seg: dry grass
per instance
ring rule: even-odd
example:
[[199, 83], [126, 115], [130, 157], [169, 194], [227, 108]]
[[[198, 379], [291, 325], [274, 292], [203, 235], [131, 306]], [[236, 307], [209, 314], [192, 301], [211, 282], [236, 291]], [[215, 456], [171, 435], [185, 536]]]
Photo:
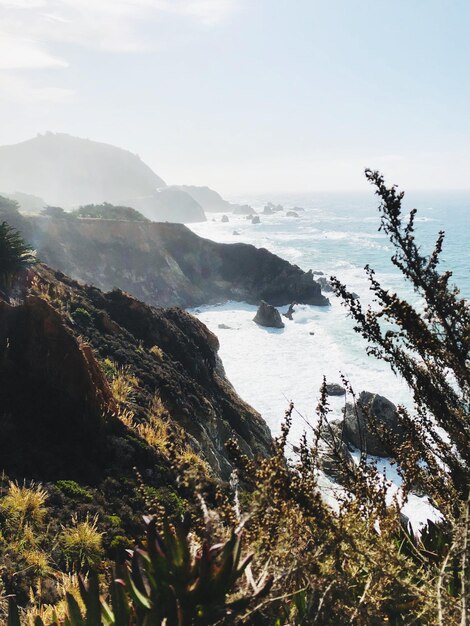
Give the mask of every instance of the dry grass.
[[30, 606], [24, 615], [24, 626], [35, 626], [35, 621], [37, 617], [41, 617], [45, 624], [49, 624], [57, 619], [60, 624], [64, 620], [68, 613], [66, 594], [72, 595], [83, 612], [85, 608], [80, 594], [78, 576], [77, 574], [61, 574], [59, 580], [57, 587], [58, 594], [63, 598], [53, 605], [49, 604], [38, 604], [37, 598], [41, 596], [40, 581], [39, 584], [38, 593], [31, 592]]
[[124, 404], [133, 400], [135, 389], [139, 386], [139, 381], [128, 366], [125, 366], [116, 368], [117, 372], [111, 382], [111, 388], [114, 398], [119, 402]]
[[33, 483], [28, 487], [24, 486], [20, 486], [16, 483], [10, 482], [7, 494], [3, 498], [0, 503], [0, 508], [7, 520], [7, 524], [11, 527], [16, 526], [18, 532], [28, 525], [34, 527], [40, 526], [43, 522], [47, 511], [45, 504], [48, 495], [46, 490], [42, 487]]
[[43, 577], [50, 575], [53, 571], [51, 566], [50, 559], [49, 555], [42, 550], [34, 549], [30, 549], [23, 552], [23, 556], [25, 560], [26, 564], [26, 568], [30, 569], [36, 576]]
[[164, 456], [168, 456], [168, 445], [170, 441], [171, 433], [171, 429], [168, 422], [152, 415], [148, 423], [140, 424], [136, 427], [137, 434], [146, 440], [148, 444], [155, 448]]
[[102, 533], [97, 530], [97, 517], [91, 518], [88, 516], [84, 521], [80, 521], [76, 518], [72, 518], [73, 526], [63, 529], [60, 538], [65, 555], [70, 564], [78, 569], [91, 567], [99, 563], [103, 555], [102, 542]]
[[189, 475], [193, 474], [199, 478], [208, 479], [212, 476], [212, 471], [208, 463], [201, 458], [188, 444], [180, 452], [178, 455], [178, 461], [181, 466]]
[[164, 357], [164, 354], [162, 350], [159, 346], [155, 345], [150, 348], [149, 352], [156, 357], [159, 361], [163, 361]]

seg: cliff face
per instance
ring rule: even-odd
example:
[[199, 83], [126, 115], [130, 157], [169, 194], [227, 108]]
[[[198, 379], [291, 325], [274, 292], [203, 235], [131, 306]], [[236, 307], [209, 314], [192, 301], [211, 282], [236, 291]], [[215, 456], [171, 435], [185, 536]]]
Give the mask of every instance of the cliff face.
[[49, 265], [81, 281], [92, 283], [105, 290], [119, 287], [151, 305], [189, 307], [229, 300], [244, 301], [256, 304], [263, 300], [277, 306], [295, 302], [325, 306], [329, 303], [311, 274], [265, 250], [246, 244], [220, 244], [199, 237], [183, 225], [166, 223], [144, 223], [94, 220], [90, 219], [66, 220], [43, 218], [29, 218], [27, 236], [36, 248], [40, 259]]
[[106, 294], [94, 287], [83, 287], [67, 277], [39, 265], [34, 273], [30, 293], [23, 304], [15, 307], [0, 301], [0, 377], [2, 381], [0, 411], [0, 451], [1, 467], [14, 475], [43, 478], [74, 477], [96, 480], [108, 468], [122, 467], [122, 472], [130, 472], [135, 465], [143, 475], [154, 476], [157, 467], [165, 464], [133, 430], [131, 434], [116, 416], [116, 403], [100, 365], [108, 358], [118, 367], [125, 367], [136, 380], [130, 406], [137, 422], [145, 424], [149, 418], [149, 408], [157, 396], [168, 413], [171, 424], [183, 430], [189, 444], [209, 465], [216, 476], [227, 479], [232, 469], [223, 444], [230, 438], [234, 437], [247, 455], [268, 454], [271, 444], [269, 429], [259, 415], [238, 397], [225, 377], [217, 355], [218, 340], [201, 322], [180, 309], [154, 309], [119, 291]]
[[0, 456], [3, 469], [28, 475], [40, 474], [44, 471], [49, 475], [60, 473], [69, 466], [80, 466], [84, 472], [103, 443], [105, 420], [116, 408], [109, 386], [90, 348], [78, 340], [66, 326], [61, 315], [42, 298], [31, 295], [18, 307], [0, 300], [0, 376], [1, 380], [0, 439]]

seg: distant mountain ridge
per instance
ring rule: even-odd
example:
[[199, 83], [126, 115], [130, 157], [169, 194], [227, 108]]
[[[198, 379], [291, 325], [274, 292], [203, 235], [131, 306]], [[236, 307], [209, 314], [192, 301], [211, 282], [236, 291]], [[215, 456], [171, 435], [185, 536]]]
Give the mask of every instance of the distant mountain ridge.
[[164, 180], [137, 156], [128, 151], [111, 145], [60, 133], [48, 133], [14, 145], [0, 146], [0, 190], [9, 194], [27, 194], [43, 198], [47, 203], [68, 209], [86, 204], [100, 204], [106, 202], [121, 205], [126, 205], [141, 211], [149, 218], [156, 221], [193, 222], [206, 220], [203, 209], [193, 197], [180, 189], [168, 188]]

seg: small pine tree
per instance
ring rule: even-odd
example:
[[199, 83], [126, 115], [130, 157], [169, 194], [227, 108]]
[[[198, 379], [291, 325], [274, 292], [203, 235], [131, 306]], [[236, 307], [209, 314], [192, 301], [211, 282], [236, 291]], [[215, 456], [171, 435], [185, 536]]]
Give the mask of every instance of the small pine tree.
[[32, 249], [22, 238], [19, 233], [5, 222], [0, 223], [0, 289], [7, 292], [11, 289], [19, 275], [31, 266], [35, 261]]

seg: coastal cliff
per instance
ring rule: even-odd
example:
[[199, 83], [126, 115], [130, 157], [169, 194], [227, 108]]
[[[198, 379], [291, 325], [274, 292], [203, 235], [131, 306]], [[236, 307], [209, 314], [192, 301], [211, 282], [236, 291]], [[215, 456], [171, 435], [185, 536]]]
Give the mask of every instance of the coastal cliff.
[[225, 441], [233, 437], [248, 456], [268, 454], [271, 444], [269, 429], [258, 413], [239, 398], [226, 378], [218, 354], [218, 339], [200, 321], [181, 309], [155, 309], [120, 291], [105, 293], [94, 287], [84, 287], [60, 273], [38, 264], [30, 279], [31, 286], [23, 303], [16, 306], [0, 300], [0, 373], [2, 378], [1, 445], [3, 468], [11, 474], [42, 479], [75, 476], [96, 479], [105, 468], [116, 463], [112, 448], [121, 450], [119, 463], [124, 463], [127, 469], [140, 465], [140, 471], [150, 472], [157, 463], [149, 450], [142, 456], [143, 441], [136, 443], [136, 435], [129, 436], [118, 416], [122, 394], [113, 397], [111, 381], [104, 374], [111, 369], [111, 378], [121, 376], [133, 388], [125, 400], [126, 415], [131, 411], [136, 423], [145, 425], [152, 417], [150, 408], [158, 400], [159, 411], [166, 414], [169, 426], [183, 433], [188, 446], [208, 464], [215, 477], [227, 479], [232, 470], [225, 448]]
[[146, 223], [90, 219], [59, 219], [36, 217], [28, 219], [28, 227], [25, 234], [37, 250], [38, 257], [50, 266], [86, 283], [94, 284], [104, 290], [120, 288], [151, 305], [191, 307], [229, 300], [243, 301], [256, 304], [263, 300], [277, 307], [294, 302], [324, 306], [328, 304], [311, 272], [306, 272], [264, 249], [241, 243], [233, 244], [221, 244], [199, 237], [184, 225], [169, 223]]

